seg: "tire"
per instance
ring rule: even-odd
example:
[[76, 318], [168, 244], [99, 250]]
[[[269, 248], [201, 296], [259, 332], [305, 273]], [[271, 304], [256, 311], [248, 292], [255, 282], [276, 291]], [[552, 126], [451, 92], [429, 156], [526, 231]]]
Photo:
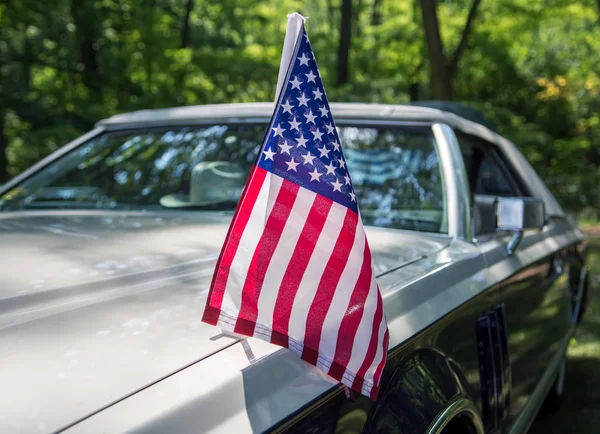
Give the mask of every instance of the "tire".
[[559, 411], [563, 404], [564, 391], [566, 376], [566, 368], [567, 358], [565, 354], [561, 363], [558, 375], [553, 385], [548, 393], [540, 410], [540, 413], [545, 414], [552, 414]]

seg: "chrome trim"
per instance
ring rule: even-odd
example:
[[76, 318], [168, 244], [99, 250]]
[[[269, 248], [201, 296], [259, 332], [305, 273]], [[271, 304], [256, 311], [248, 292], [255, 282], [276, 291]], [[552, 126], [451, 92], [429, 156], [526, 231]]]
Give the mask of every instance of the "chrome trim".
[[439, 413], [427, 429], [426, 434], [440, 434], [447, 424], [454, 418], [460, 415], [466, 415], [473, 424], [477, 434], [484, 434], [484, 426], [476, 406], [470, 399], [463, 396], [456, 397], [441, 413]]
[[533, 422], [542, 404], [553, 384], [558, 374], [560, 374], [559, 370], [564, 359], [566, 350], [575, 331], [575, 327], [573, 324], [567, 333], [564, 337], [558, 350], [555, 354], [539, 382], [522, 410], [510, 428], [509, 434], [525, 433]]
[[473, 237], [470, 204], [470, 191], [465, 168], [458, 142], [453, 130], [449, 125], [445, 124], [435, 123], [432, 128], [437, 145], [443, 173], [447, 204], [446, 204], [448, 216], [448, 233], [453, 237], [471, 241]]
[[75, 149], [85, 142], [93, 138], [103, 132], [107, 128], [103, 127], [97, 127], [63, 146], [40, 161], [19, 174], [2, 186], [0, 186], [0, 195], [2, 195], [10, 190], [52, 162]]
[[576, 303], [572, 311], [571, 318], [571, 325], [573, 326], [577, 324], [581, 307], [581, 305], [585, 283], [587, 276], [587, 265], [584, 265], [580, 273], [580, 278], [578, 288]]
[[523, 231], [521, 230], [517, 230], [519, 231], [515, 231], [513, 235], [507, 244], [505, 250], [507, 255], [510, 256], [513, 254], [518, 247], [523, 237]]

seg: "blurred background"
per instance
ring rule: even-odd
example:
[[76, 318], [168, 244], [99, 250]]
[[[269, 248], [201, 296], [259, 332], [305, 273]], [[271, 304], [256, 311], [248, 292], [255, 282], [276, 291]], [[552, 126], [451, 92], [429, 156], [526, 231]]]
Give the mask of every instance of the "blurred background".
[[[297, 11], [309, 17], [307, 27], [330, 101], [358, 101], [396, 104], [423, 101], [453, 101], [481, 112], [485, 123], [514, 142], [548, 184], [566, 210], [579, 216], [591, 237], [589, 262], [594, 288], [600, 288], [600, 95], [600, 0], [352, 0], [267, 0], [4, 0], [0, 5], [0, 184], [89, 129], [100, 119], [126, 111], [183, 105], [273, 100], [286, 23], [286, 14]], [[591, 426], [600, 426], [600, 299], [592, 297], [586, 319], [581, 325], [569, 351], [566, 400], [562, 411], [552, 416], [541, 415], [532, 428], [533, 433], [593, 432]]]
[[600, 1], [554, 0], [309, 0], [305, 1], [215, 0], [5, 0], [0, 6], [0, 184], [90, 128], [95, 122], [112, 114], [141, 109], [196, 104], [273, 100], [287, 13], [296, 10], [309, 17], [307, 26], [330, 100], [395, 103], [425, 100], [453, 100], [480, 110], [497, 131], [514, 141], [557, 195], [564, 208], [588, 221], [600, 218], [600, 96]]

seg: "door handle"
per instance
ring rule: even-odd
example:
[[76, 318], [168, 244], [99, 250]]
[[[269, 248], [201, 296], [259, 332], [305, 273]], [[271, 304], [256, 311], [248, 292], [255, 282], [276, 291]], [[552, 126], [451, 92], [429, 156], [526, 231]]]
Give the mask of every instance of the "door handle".
[[564, 269], [564, 260], [561, 256], [556, 256], [553, 260], [553, 267], [554, 275], [560, 275], [563, 273]]

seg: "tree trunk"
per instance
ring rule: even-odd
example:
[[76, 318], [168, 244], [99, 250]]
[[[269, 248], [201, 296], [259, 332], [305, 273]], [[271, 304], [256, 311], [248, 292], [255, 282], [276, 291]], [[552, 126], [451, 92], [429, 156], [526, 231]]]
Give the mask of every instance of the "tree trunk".
[[337, 76], [336, 84], [339, 86], [345, 84], [349, 81], [349, 54], [351, 42], [352, 22], [352, 0], [342, 0], [341, 9], [340, 34], [338, 55]]
[[433, 99], [448, 100], [452, 99], [451, 82], [446, 62], [446, 59], [440, 34], [435, 0], [420, 0], [423, 23], [430, 66], [430, 80], [431, 94]]
[[71, 13], [76, 29], [76, 35], [79, 45], [79, 59], [84, 68], [83, 73], [83, 81], [88, 88], [95, 91], [101, 91], [101, 83], [98, 60], [98, 27], [97, 20], [99, 19], [87, 6], [92, 3], [84, 0], [71, 0]]
[[190, 44], [190, 16], [194, 6], [194, 0], [187, 0], [186, 11], [184, 18], [181, 36], [181, 48], [188, 48]]
[[450, 77], [450, 80], [453, 80], [457, 70], [459, 61], [468, 45], [469, 37], [472, 29], [472, 25], [477, 13], [479, 5], [481, 2], [481, 0], [473, 0], [467, 19], [465, 26], [462, 33], [460, 41], [448, 66], [448, 73]]
[[33, 64], [35, 60], [33, 52], [30, 38], [25, 35], [24, 36], [23, 54], [21, 63], [22, 69], [22, 78], [24, 87], [23, 88], [23, 93], [29, 92], [31, 84], [31, 73]]
[[372, 15], [371, 22], [373, 26], [376, 26], [381, 24], [381, 13], [380, 9], [381, 3], [380, 5], [381, 0], [374, 0], [372, 7]]

